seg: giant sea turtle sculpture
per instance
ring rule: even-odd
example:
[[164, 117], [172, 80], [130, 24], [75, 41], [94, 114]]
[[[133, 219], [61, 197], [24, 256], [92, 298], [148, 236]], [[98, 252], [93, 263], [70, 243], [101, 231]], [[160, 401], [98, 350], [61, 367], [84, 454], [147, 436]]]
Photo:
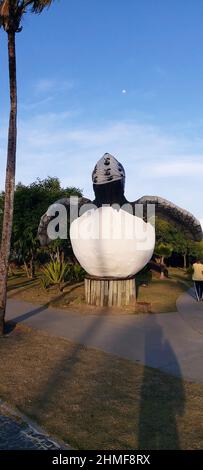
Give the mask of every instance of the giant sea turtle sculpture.
[[[79, 198], [80, 215], [71, 222], [70, 229], [70, 237], [74, 254], [89, 275], [105, 278], [127, 278], [137, 273], [148, 263], [152, 256], [155, 244], [155, 230], [153, 224], [147, 220], [147, 208], [154, 204], [156, 215], [165, 220], [174, 224], [183, 231], [191, 239], [195, 241], [202, 241], [202, 229], [200, 223], [192, 214], [169, 201], [157, 196], [144, 196], [133, 202], [128, 202], [124, 196], [125, 184], [125, 171], [122, 165], [112, 155], [105, 153], [95, 166], [92, 176], [95, 198], [93, 202], [85, 198]], [[46, 214], [41, 217], [38, 232], [38, 236], [42, 246], [47, 245], [50, 241], [47, 232], [47, 228], [52, 217]], [[70, 198], [59, 199], [55, 204], [63, 204], [70, 215]], [[136, 210], [139, 207], [143, 207], [143, 214]]]

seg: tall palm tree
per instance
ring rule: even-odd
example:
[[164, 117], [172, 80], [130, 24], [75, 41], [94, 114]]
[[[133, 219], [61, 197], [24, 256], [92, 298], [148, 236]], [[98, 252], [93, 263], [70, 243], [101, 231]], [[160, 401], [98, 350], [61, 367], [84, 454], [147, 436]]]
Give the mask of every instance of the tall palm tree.
[[22, 30], [21, 23], [24, 14], [29, 11], [33, 13], [41, 13], [43, 9], [50, 6], [53, 0], [0, 0], [0, 25], [7, 34], [8, 40], [9, 81], [10, 89], [10, 113], [8, 135], [7, 160], [5, 188], [4, 214], [3, 221], [2, 236], [0, 250], [0, 336], [4, 331], [6, 302], [7, 280], [8, 266], [10, 251], [13, 215], [13, 209], [15, 182], [16, 149], [17, 131], [17, 93], [16, 68], [15, 34]]

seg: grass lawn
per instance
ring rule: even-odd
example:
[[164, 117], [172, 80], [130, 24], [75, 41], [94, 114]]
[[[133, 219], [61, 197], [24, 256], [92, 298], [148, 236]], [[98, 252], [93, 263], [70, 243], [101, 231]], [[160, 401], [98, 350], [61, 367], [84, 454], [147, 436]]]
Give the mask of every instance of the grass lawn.
[[[152, 312], [156, 313], [173, 312], [177, 312], [176, 303], [179, 296], [188, 290], [192, 283], [188, 280], [184, 270], [177, 268], [169, 268], [169, 278], [161, 280], [159, 276], [154, 274], [150, 283], [148, 287], [138, 287], [138, 301], [143, 301], [151, 303], [152, 308]], [[138, 283], [139, 281], [139, 275], [138, 277]]]
[[24, 326], [17, 326], [8, 336], [0, 340], [0, 351], [1, 355], [0, 370], [1, 379], [0, 388], [0, 397], [37, 422], [49, 432], [62, 439], [76, 449], [173, 449], [203, 449], [202, 409], [203, 411], [203, 385], [189, 383], [165, 374], [161, 372], [97, 350], [89, 349], [62, 339], [55, 338], [43, 333], [32, 330]]
[[[9, 297], [14, 297], [35, 303], [46, 304], [57, 307], [64, 308], [70, 308], [79, 309], [81, 313], [90, 313], [95, 311], [95, 307], [86, 306], [84, 300], [84, 288], [83, 283], [73, 285], [69, 285], [64, 289], [63, 293], [60, 293], [53, 287], [45, 291], [40, 285], [39, 276], [34, 280], [28, 280], [23, 272], [19, 271], [16, 275], [9, 277]], [[160, 280], [159, 275], [153, 274], [152, 280], [146, 288], [139, 284], [143, 279], [138, 278], [138, 305], [136, 310], [131, 308], [122, 308], [123, 313], [139, 313], [140, 306], [139, 308], [139, 302], [146, 302], [151, 304], [151, 312], [156, 313], [172, 312], [176, 311], [176, 301], [178, 297], [190, 287], [190, 283], [187, 278], [183, 269], [171, 269], [169, 271], [169, 279]]]

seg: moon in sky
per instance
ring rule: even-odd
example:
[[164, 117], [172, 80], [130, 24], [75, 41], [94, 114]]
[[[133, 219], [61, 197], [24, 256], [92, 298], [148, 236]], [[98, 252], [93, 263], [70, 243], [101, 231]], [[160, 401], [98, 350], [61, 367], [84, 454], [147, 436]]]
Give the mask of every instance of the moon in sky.
[[124, 88], [122, 91], [122, 94], [126, 94], [127, 92], [126, 88], [125, 90]]

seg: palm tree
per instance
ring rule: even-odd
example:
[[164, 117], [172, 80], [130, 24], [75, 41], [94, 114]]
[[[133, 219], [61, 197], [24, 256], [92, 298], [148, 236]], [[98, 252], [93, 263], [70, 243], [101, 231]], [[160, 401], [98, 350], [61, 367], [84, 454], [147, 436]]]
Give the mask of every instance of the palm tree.
[[15, 182], [16, 149], [17, 131], [17, 93], [16, 70], [15, 34], [22, 30], [21, 23], [24, 14], [29, 11], [33, 13], [41, 13], [43, 9], [50, 6], [53, 0], [0, 0], [0, 25], [8, 35], [8, 50], [9, 72], [10, 98], [10, 112], [8, 136], [7, 159], [5, 190], [4, 215], [3, 220], [2, 236], [0, 250], [0, 336], [4, 331], [6, 300], [7, 283], [8, 263], [9, 259], [13, 216], [13, 209]]

